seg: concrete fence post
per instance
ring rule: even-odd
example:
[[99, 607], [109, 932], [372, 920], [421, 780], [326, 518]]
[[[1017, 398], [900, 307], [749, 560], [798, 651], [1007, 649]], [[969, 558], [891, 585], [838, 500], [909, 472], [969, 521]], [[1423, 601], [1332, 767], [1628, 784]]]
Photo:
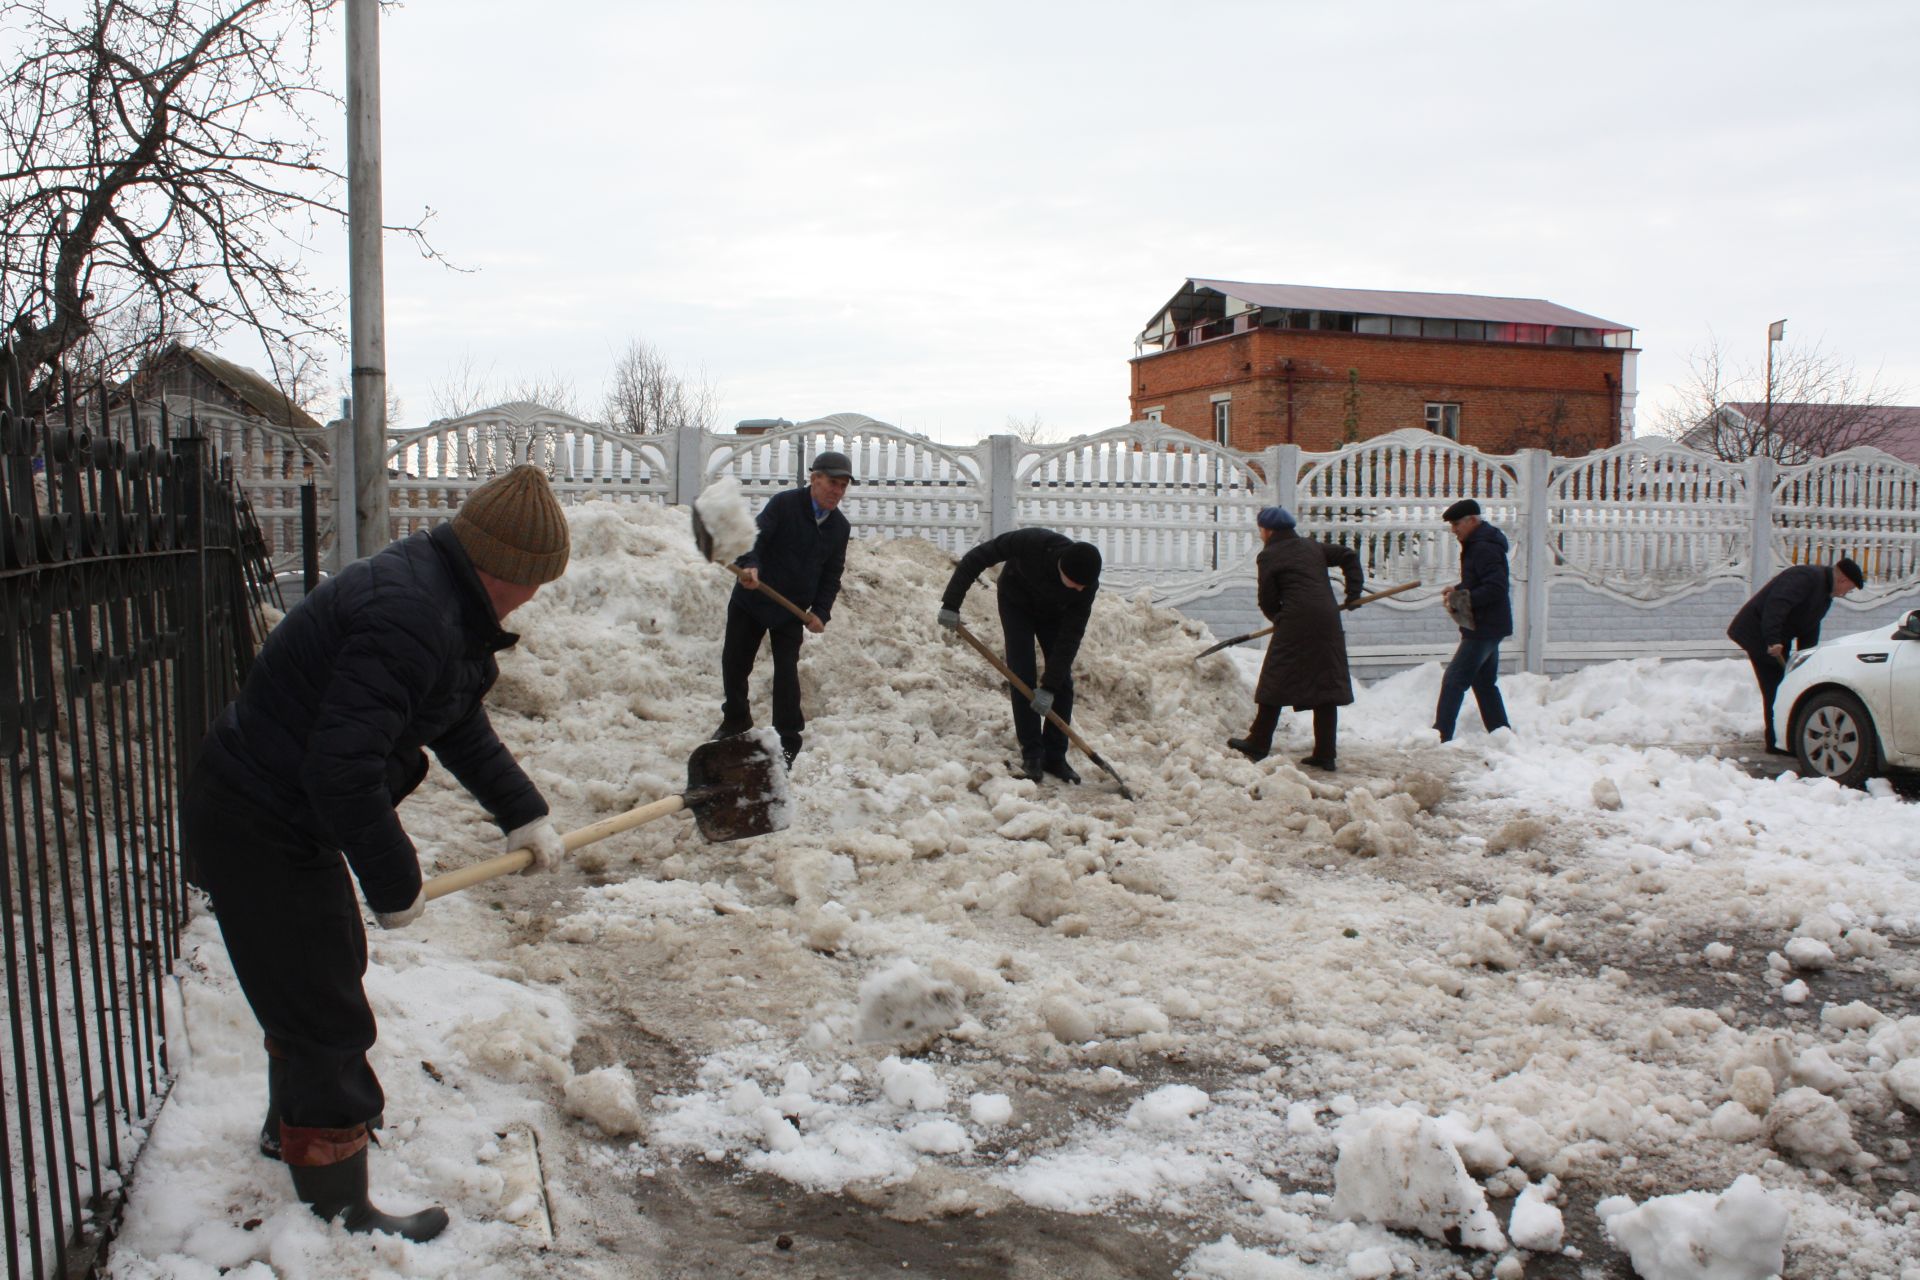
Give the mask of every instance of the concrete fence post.
[[1523, 601], [1523, 641], [1525, 670], [1537, 674], [1544, 673], [1549, 613], [1549, 589], [1552, 572], [1549, 554], [1549, 483], [1552, 454], [1540, 449], [1521, 450], [1523, 487], [1521, 504], [1526, 550], [1526, 572]]
[[1267, 472], [1273, 503], [1285, 507], [1297, 515], [1298, 481], [1301, 450], [1297, 444], [1272, 445], [1264, 452], [1263, 463]]
[[1773, 458], [1756, 454], [1747, 460], [1747, 478], [1752, 507], [1750, 567], [1750, 593], [1758, 591], [1774, 574], [1772, 538], [1773, 526], [1772, 492], [1775, 478], [1776, 464]]
[[984, 481], [989, 503], [989, 537], [997, 536], [1015, 528], [1015, 508], [1014, 491], [1018, 438], [1011, 434], [989, 436]]
[[697, 498], [702, 488], [701, 480], [704, 467], [704, 430], [697, 426], [684, 424], [675, 429], [672, 441], [671, 473], [668, 500], [670, 505], [688, 505]]

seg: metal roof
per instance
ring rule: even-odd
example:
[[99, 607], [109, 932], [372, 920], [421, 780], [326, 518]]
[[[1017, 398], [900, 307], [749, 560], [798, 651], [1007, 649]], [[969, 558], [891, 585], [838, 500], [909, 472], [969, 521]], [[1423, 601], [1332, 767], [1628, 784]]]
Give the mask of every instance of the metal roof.
[[1189, 287], [1214, 291], [1262, 308], [1278, 308], [1583, 328], [1627, 332], [1632, 327], [1573, 310], [1542, 299], [1491, 297], [1478, 295], [1349, 289], [1282, 284], [1271, 284], [1190, 278]]

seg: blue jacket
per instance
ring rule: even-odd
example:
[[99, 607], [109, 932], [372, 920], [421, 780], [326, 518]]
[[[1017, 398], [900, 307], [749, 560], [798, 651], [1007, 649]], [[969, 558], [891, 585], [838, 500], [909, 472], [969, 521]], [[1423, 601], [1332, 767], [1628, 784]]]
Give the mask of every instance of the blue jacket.
[[1468, 592], [1475, 626], [1470, 630], [1462, 629], [1463, 634], [1475, 639], [1501, 639], [1513, 634], [1508, 561], [1508, 539], [1499, 529], [1483, 520], [1467, 537], [1461, 549], [1461, 587]]
[[270, 632], [239, 696], [223, 712], [208, 735], [199, 766], [257, 802], [261, 808], [341, 849], [374, 912], [400, 911], [412, 903], [423, 883], [416, 855], [395, 808], [425, 775], [427, 746], [508, 832], [546, 815], [547, 803], [496, 736], [482, 702], [499, 674], [494, 655], [519, 639], [501, 629], [488, 596], [449, 523], [393, 544], [322, 583]]
[[[840, 587], [851, 529], [848, 519], [836, 509], [816, 523], [809, 490], [804, 487], [781, 492], [768, 501], [755, 519], [759, 532], [752, 549], [735, 561], [739, 566], [757, 568], [762, 581], [801, 609], [809, 610], [824, 623], [828, 621]], [[736, 584], [730, 604], [744, 609], [762, 625], [769, 628], [800, 624], [794, 617], [768, 596]]]

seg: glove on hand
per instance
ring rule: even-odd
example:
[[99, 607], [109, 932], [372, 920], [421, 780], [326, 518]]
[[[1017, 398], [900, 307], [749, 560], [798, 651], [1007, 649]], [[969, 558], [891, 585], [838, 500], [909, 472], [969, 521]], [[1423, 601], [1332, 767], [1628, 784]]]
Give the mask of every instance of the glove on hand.
[[1360, 592], [1352, 592], [1347, 595], [1343, 603], [1343, 609], [1347, 610], [1351, 610], [1357, 607], [1364, 593]]
[[376, 912], [374, 917], [381, 928], [390, 930], [405, 927], [419, 918], [423, 914], [426, 903], [424, 885], [412, 903], [402, 910], [384, 913]]
[[508, 833], [505, 841], [507, 853], [525, 849], [532, 854], [533, 860], [521, 875], [551, 871], [565, 855], [566, 851], [561, 836], [549, 818], [544, 817]]
[[1055, 700], [1055, 695], [1051, 690], [1039, 689], [1034, 692], [1031, 702], [1031, 706], [1035, 713], [1044, 718], [1052, 708]]
[[943, 608], [938, 611], [938, 621], [941, 626], [950, 630], [957, 629], [961, 624], [962, 619], [959, 610]]

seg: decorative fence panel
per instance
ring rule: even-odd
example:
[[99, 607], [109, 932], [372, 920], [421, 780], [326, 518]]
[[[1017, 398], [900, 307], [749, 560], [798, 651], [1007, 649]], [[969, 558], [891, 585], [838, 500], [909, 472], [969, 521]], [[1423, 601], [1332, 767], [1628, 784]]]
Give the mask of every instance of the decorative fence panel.
[[1669, 442], [1630, 442], [1605, 451], [1553, 463], [1548, 490], [1548, 546], [1554, 570], [1631, 599], [1651, 600], [1722, 578], [1748, 579], [1752, 564], [1753, 503], [1746, 471], [1738, 464], [1724, 462]]
[[1772, 488], [1772, 549], [1781, 564], [1826, 562], [1848, 554], [1863, 566], [1870, 585], [1909, 582], [1920, 576], [1920, 470], [1871, 448], [1855, 448], [1782, 471]]

